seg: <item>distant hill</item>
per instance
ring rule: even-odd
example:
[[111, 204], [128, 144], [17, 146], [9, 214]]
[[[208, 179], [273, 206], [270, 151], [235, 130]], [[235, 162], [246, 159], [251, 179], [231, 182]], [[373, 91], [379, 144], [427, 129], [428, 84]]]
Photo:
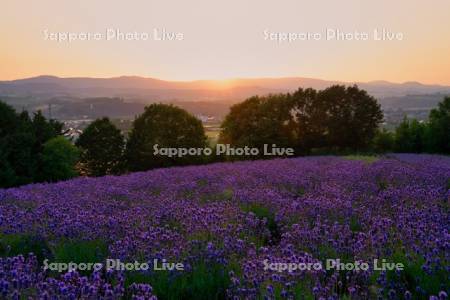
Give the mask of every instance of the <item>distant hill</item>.
[[419, 110], [428, 109], [432, 108], [437, 107], [438, 103], [442, 101], [447, 94], [436, 93], [434, 94], [413, 95], [399, 96], [387, 97], [379, 99], [381, 106], [385, 109], [392, 109], [415, 110]]
[[172, 103], [185, 109], [197, 116], [210, 116], [219, 123], [228, 112], [230, 106], [251, 96], [294, 91], [300, 87], [322, 89], [334, 84], [342, 84], [347, 85], [356, 84], [378, 99], [385, 113], [388, 123], [397, 124], [403, 117], [406, 110], [408, 115], [422, 120], [426, 118], [430, 109], [436, 106], [446, 95], [450, 95], [450, 86], [427, 85], [416, 82], [409, 82], [398, 84], [385, 81], [361, 82], [357, 83], [332, 81], [308, 78], [263, 78], [222, 80], [205, 80], [185, 82], [167, 81], [156, 79], [131, 76], [125, 76], [113, 78], [61, 78], [53, 76], [40, 76], [31, 78], [9, 81], [0, 81], [0, 99], [12, 105], [19, 111], [23, 109], [30, 111], [42, 110], [46, 116], [62, 120], [93, 119], [104, 116], [121, 119], [131, 119], [143, 112], [145, 105], [157, 102]]
[[322, 89], [334, 84], [356, 84], [377, 98], [394, 97], [413, 95], [441, 93], [450, 94], [450, 86], [427, 85], [416, 82], [394, 83], [384, 81], [362, 82], [341, 82], [299, 77], [285, 78], [261, 78], [222, 80], [176, 81], [169, 81], [133, 76], [126, 76], [111, 78], [61, 78], [53, 76], [39, 76], [31, 78], [8, 81], [0, 81], [0, 96], [29, 96], [43, 98], [64, 97], [112, 97], [133, 98], [147, 101], [164, 101], [168, 100], [187, 101], [241, 100], [252, 95], [293, 91], [300, 87]]

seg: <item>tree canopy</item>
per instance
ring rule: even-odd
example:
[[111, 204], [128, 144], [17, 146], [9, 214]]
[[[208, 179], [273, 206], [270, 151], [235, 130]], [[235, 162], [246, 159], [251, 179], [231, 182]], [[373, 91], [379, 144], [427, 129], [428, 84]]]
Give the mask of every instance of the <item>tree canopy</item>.
[[315, 148], [321, 148], [343, 150], [362, 150], [368, 148], [383, 118], [380, 106], [375, 99], [356, 86], [348, 87], [336, 85], [320, 91], [312, 89], [299, 89], [292, 94], [282, 94], [259, 97], [252, 97], [241, 103], [233, 106], [222, 124], [221, 142], [236, 145], [247, 145], [253, 147], [261, 147], [265, 144], [276, 144], [281, 147], [294, 146], [297, 150], [297, 154], [308, 153]]
[[206, 146], [207, 139], [201, 121], [182, 109], [172, 105], [158, 104], [153, 104], [145, 108], [144, 113], [137, 118], [135, 120], [127, 142], [126, 153], [126, 159], [128, 167], [130, 171], [138, 171], [161, 167], [194, 163], [199, 162], [202, 158], [189, 156], [181, 157], [170, 157], [158, 155], [154, 155], [154, 145], [158, 145], [159, 148], [202, 148]]
[[79, 153], [78, 149], [62, 136], [58, 136], [47, 141], [43, 146], [43, 150], [41, 155], [43, 168], [40, 174], [40, 181], [45, 181], [50, 182], [69, 179], [77, 176], [77, 172], [75, 169], [75, 165], [78, 159]]
[[450, 153], [450, 97], [445, 97], [443, 101], [439, 103], [438, 107], [434, 109], [430, 112], [429, 119], [429, 144], [430, 142], [429, 150], [430, 152], [443, 153]]
[[62, 124], [54, 120], [47, 121], [39, 111], [33, 115], [33, 119], [30, 118], [28, 112], [24, 111], [18, 114], [12, 107], [5, 103], [0, 101], [0, 187], [8, 187], [25, 184], [42, 180], [41, 176], [43, 165], [41, 154], [43, 150], [43, 145], [49, 140], [57, 136], [61, 133]]
[[239, 104], [232, 106], [229, 113], [222, 124], [222, 130], [219, 138], [219, 142], [225, 144], [232, 144], [237, 147], [246, 146], [254, 148], [262, 149], [264, 144], [270, 143], [274, 143], [280, 146], [289, 146], [291, 141], [290, 123], [291, 119], [290, 110], [290, 96], [283, 94], [278, 94], [274, 95], [269, 95], [264, 97], [254, 96]]
[[118, 174], [123, 168], [123, 154], [125, 143], [124, 138], [119, 129], [107, 118], [102, 118], [94, 121], [85, 129], [76, 142], [76, 146], [80, 147], [81, 153], [81, 165], [83, 165], [85, 170], [88, 175], [97, 176], [101, 176], [109, 174]]

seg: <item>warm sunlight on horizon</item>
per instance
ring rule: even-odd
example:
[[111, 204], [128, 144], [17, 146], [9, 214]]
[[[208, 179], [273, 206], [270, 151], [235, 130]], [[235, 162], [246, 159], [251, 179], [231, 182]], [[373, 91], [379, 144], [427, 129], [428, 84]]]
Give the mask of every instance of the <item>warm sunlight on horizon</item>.
[[226, 88], [235, 78], [302, 77], [351, 82], [382, 80], [394, 82], [418, 81], [423, 83], [450, 85], [450, 20], [448, 16], [450, 1], [379, 1], [370, 3], [352, 0], [331, 3], [327, 1], [284, 1], [277, 3], [270, 1], [229, 1], [225, 2], [198, 0], [191, 2], [159, 1], [137, 1], [133, 3], [81, 0], [72, 2], [8, 0], [2, 3], [4, 14], [0, 20], [0, 80], [9, 80], [44, 75], [64, 77], [97, 77], [142, 76], [174, 81], [219, 80], [217, 88]]

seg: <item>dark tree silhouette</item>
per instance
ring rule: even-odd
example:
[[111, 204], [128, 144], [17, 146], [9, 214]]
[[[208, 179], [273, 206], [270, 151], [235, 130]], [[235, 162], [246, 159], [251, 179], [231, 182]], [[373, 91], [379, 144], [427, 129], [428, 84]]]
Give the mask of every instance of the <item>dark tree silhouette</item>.
[[81, 153], [81, 163], [88, 175], [97, 176], [101, 176], [109, 174], [119, 174], [123, 169], [123, 155], [125, 143], [124, 138], [119, 129], [114, 126], [108, 118], [102, 118], [94, 121], [85, 129], [76, 142], [76, 146], [80, 147]]
[[219, 139], [219, 143], [230, 144], [236, 147], [241, 147], [245, 146], [262, 149], [264, 144], [275, 144], [281, 147], [286, 147], [290, 145], [291, 141], [291, 133], [290, 126], [291, 122], [290, 107], [290, 95], [278, 94], [261, 97], [252, 97], [241, 103], [232, 106], [229, 113], [222, 124], [222, 130]]
[[41, 154], [43, 150], [43, 146], [48, 140], [57, 136], [61, 131], [62, 124], [56, 121], [47, 121], [40, 112], [34, 114], [33, 120], [30, 119], [29, 115], [25, 110], [18, 115], [12, 107], [0, 101], [0, 187], [7, 187], [25, 184], [41, 180], [42, 166]]
[[158, 104], [152, 104], [146, 108], [144, 113], [135, 120], [127, 142], [126, 153], [126, 157], [127, 165], [130, 171], [135, 171], [146, 170], [154, 168], [195, 163], [202, 161], [201, 157], [190, 156], [178, 157], [170, 157], [159, 155], [154, 155], [154, 145], [158, 145], [159, 148], [205, 148], [207, 139], [201, 121], [182, 109], [172, 105]]
[[56, 181], [69, 179], [77, 176], [77, 171], [74, 169], [79, 156], [79, 150], [72, 144], [62, 136], [58, 136], [46, 142], [43, 146], [43, 150], [41, 156], [43, 168], [40, 174], [40, 181], [52, 182]]
[[363, 150], [367, 148], [375, 135], [378, 127], [383, 119], [383, 115], [380, 106], [375, 99], [364, 91], [355, 86], [348, 87], [336, 85], [317, 92], [312, 89], [308, 89], [304, 90], [300, 89], [293, 94], [293, 110], [297, 126], [298, 146], [307, 150], [317, 147], [322, 147], [342, 150], [349, 149], [354, 151]]
[[376, 100], [358, 87], [333, 86], [318, 92], [313, 89], [300, 89], [292, 94], [282, 94], [263, 97], [252, 97], [241, 103], [233, 106], [222, 124], [222, 131], [219, 141], [239, 146], [245, 146], [261, 148], [263, 144], [274, 144], [296, 148], [296, 154], [308, 153], [314, 148], [324, 148], [330, 151], [351, 150], [355, 151], [364, 150], [369, 147], [383, 117], [380, 107]]
[[430, 112], [429, 119], [429, 151], [433, 152], [450, 154], [450, 97], [445, 97], [443, 101], [439, 103], [438, 107]]

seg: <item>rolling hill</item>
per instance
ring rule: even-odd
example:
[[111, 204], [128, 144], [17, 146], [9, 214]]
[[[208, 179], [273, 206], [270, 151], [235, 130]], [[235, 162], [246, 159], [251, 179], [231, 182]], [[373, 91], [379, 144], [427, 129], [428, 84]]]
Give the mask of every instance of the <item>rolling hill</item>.
[[38, 97], [56, 97], [60, 96], [87, 97], [118, 97], [162, 100], [239, 100], [252, 95], [292, 91], [300, 87], [310, 87], [318, 89], [322, 89], [334, 84], [356, 84], [378, 98], [423, 94], [444, 93], [450, 93], [450, 86], [427, 85], [416, 82], [394, 83], [383, 81], [361, 82], [343, 82], [299, 77], [285, 78], [262, 78], [219, 80], [210, 80], [188, 81], [184, 82], [163, 80], [133, 76], [125, 76], [110, 78], [89, 78], [85, 77], [73, 78], [63, 78], [52, 76], [40, 76], [31, 78], [8, 81], [0, 81], [0, 96], [19, 96], [30, 95]]

